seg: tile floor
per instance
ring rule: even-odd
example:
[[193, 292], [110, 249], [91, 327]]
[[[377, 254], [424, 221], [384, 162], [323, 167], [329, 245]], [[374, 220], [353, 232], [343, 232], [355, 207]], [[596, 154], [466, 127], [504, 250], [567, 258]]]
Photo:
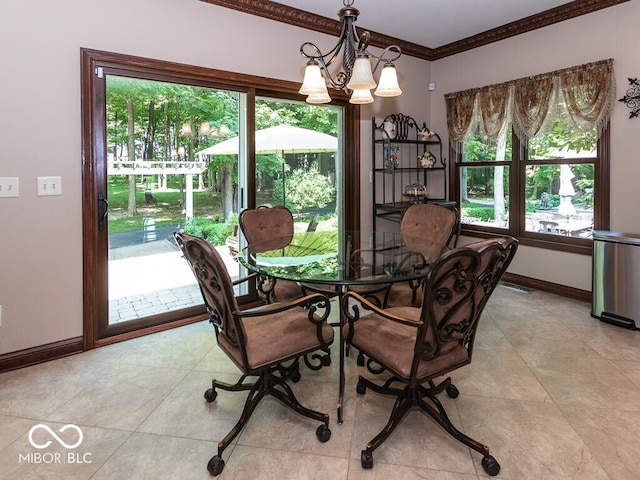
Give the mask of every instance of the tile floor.
[[[203, 322], [0, 375], [0, 479], [210, 479], [205, 465], [216, 450], [216, 444], [237, 420], [245, 394], [221, 392], [211, 405], [202, 399], [212, 377], [234, 381], [237, 370], [216, 346], [213, 331]], [[486, 443], [502, 466], [500, 479], [596, 479], [635, 480], [640, 470], [640, 333], [605, 324], [590, 317], [588, 304], [538, 292], [525, 293], [500, 286], [485, 310], [472, 364], [451, 374], [461, 393], [457, 399], [442, 398], [453, 421], [467, 433]], [[226, 468], [219, 479], [319, 479], [326, 480], [391, 479], [470, 480], [485, 477], [480, 456], [451, 439], [425, 415], [415, 410], [374, 454], [374, 469], [364, 471], [360, 464], [360, 450], [385, 424], [391, 400], [370, 392], [361, 397], [354, 392], [357, 376], [362, 370], [351, 355], [347, 360], [347, 385], [344, 425], [335, 424], [338, 361], [316, 373], [302, 367], [302, 380], [293, 387], [302, 403], [331, 414], [332, 439], [323, 445], [315, 438], [316, 423], [293, 414], [270, 397], [259, 406], [247, 427], [225, 453]], [[79, 427], [83, 441], [74, 449], [66, 449], [53, 434], [67, 444], [79, 443], [79, 431], [67, 424]]]

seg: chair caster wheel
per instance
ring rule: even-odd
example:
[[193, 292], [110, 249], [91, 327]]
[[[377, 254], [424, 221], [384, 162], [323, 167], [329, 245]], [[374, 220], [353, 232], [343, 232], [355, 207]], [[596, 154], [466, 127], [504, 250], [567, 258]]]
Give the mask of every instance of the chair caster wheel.
[[330, 366], [331, 364], [331, 356], [329, 355], [327, 355], [322, 358], [322, 365], [325, 366]]
[[359, 382], [358, 381], [356, 388], [356, 392], [361, 395], [365, 394], [366, 390], [366, 386], [363, 383]]
[[216, 455], [217, 456], [212, 457], [208, 463], [207, 468], [209, 472], [213, 476], [217, 476], [223, 471], [225, 463], [220, 456]]
[[319, 441], [323, 443], [327, 442], [330, 438], [331, 436], [331, 431], [327, 425], [323, 424], [318, 427], [316, 431], [316, 435]]
[[484, 456], [481, 463], [483, 468], [488, 475], [493, 476], [497, 476], [501, 468], [500, 465], [492, 455], [489, 455], [485, 457]]
[[357, 357], [357, 365], [360, 366], [364, 366], [365, 364], [365, 358], [364, 354], [360, 353], [359, 353]]
[[204, 397], [206, 401], [210, 403], [214, 401], [217, 397], [217, 393], [215, 389], [211, 388], [204, 393]]
[[446, 387], [446, 389], [447, 395], [451, 398], [457, 398], [459, 395], [459, 391], [455, 385], [451, 384]]
[[363, 469], [371, 469], [373, 466], [373, 459], [372, 452], [367, 450], [362, 450], [361, 453], [361, 465]]

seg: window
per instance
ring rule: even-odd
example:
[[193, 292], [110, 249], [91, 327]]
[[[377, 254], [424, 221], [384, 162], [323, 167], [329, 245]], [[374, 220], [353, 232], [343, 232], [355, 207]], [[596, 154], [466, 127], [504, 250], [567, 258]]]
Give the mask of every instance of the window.
[[[309, 106], [303, 102], [294, 83], [100, 51], [82, 49], [83, 186], [83, 229], [85, 294], [84, 299], [84, 349], [101, 344], [190, 321], [202, 313], [201, 300], [179, 298], [174, 306], [167, 307], [177, 289], [193, 281], [193, 275], [164, 275], [169, 269], [163, 253], [177, 253], [170, 240], [171, 232], [180, 228], [199, 228], [197, 220], [207, 218], [205, 226], [224, 250], [228, 240], [233, 240], [231, 220], [239, 210], [262, 203], [277, 203], [281, 199], [297, 210], [321, 209], [335, 212], [334, 199], [325, 205], [326, 199], [314, 196], [317, 205], [310, 205], [306, 198], [294, 202], [294, 188], [277, 190], [291, 173], [304, 169], [307, 175], [317, 172], [332, 183], [323, 192], [340, 190], [336, 204], [341, 205], [342, 229], [359, 229], [359, 107], [349, 104], [345, 95], [337, 95], [331, 105]], [[150, 255], [133, 252], [136, 257], [149, 257], [143, 266], [126, 266], [124, 274], [130, 282], [136, 273], [145, 272], [150, 282], [131, 282], [141, 295], [158, 298], [163, 304], [144, 310], [146, 303], [136, 300], [141, 307], [140, 315], [128, 312], [112, 322], [110, 316], [116, 304], [110, 301], [111, 292], [128, 300], [130, 290], [121, 290], [109, 263], [123, 257], [116, 257], [117, 243], [112, 236], [119, 229], [128, 230], [130, 221], [135, 223], [132, 238], [144, 248], [153, 243], [168, 252]], [[306, 157], [279, 148], [277, 152], [258, 151], [257, 132], [291, 119], [308, 128], [317, 123], [338, 138], [338, 151], [308, 152]], [[202, 151], [236, 137], [236, 150], [206, 154]], [[160, 276], [173, 282], [159, 290], [153, 291]], [[230, 262], [231, 268], [238, 270], [238, 264]], [[176, 262], [180, 268], [187, 264]]]
[[446, 95], [449, 131], [452, 142], [451, 158], [455, 158], [451, 173], [452, 192], [461, 209], [462, 233], [469, 236], [514, 235], [525, 245], [590, 254], [593, 229], [607, 229], [609, 214], [609, 162], [608, 119], [615, 91], [610, 61], [603, 61], [512, 82]]

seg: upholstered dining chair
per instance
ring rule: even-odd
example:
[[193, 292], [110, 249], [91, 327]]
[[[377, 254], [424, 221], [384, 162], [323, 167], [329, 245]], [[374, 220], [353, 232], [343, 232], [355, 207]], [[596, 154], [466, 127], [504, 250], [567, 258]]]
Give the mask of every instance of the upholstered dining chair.
[[369, 442], [361, 453], [362, 468], [371, 468], [373, 464], [373, 451], [380, 447], [396, 428], [409, 410], [416, 406], [429, 415], [447, 432], [466, 446], [482, 454], [482, 465], [487, 474], [494, 476], [499, 473], [500, 465], [490, 453], [489, 448], [458, 430], [451, 421], [437, 395], [444, 390], [452, 399], [460, 394], [449, 376], [436, 384], [434, 380], [470, 363], [479, 320], [488, 301], [516, 253], [518, 241], [510, 236], [482, 241], [446, 252], [432, 266], [426, 280], [421, 307], [396, 307], [383, 309], [354, 292], [348, 292], [342, 301], [349, 322], [342, 327], [347, 344], [352, 345], [368, 357], [367, 368], [374, 373], [389, 372], [389, 377], [381, 386], [360, 375], [357, 384], [357, 394], [364, 394], [368, 388], [378, 393], [396, 397], [389, 420], [381, 432]]
[[[427, 259], [438, 256], [449, 248], [456, 246], [459, 234], [460, 224], [458, 210], [434, 204], [414, 204], [407, 209], [401, 221], [401, 235], [407, 250], [420, 253]], [[384, 306], [401, 306], [406, 305], [419, 306], [421, 299], [418, 291], [424, 283], [418, 279], [407, 282], [402, 282], [391, 285], [384, 302]], [[415, 268], [426, 268], [426, 264], [413, 266]]]
[[[261, 400], [267, 395], [271, 395], [299, 414], [322, 423], [316, 429], [316, 437], [322, 442], [328, 441], [331, 435], [329, 425], [329, 415], [309, 409], [299, 403], [287, 381], [299, 379], [298, 358], [319, 349], [328, 349], [334, 338], [333, 328], [327, 322], [330, 306], [327, 298], [319, 293], [300, 298], [293, 302], [269, 304], [252, 309], [240, 310], [234, 294], [234, 286], [247, 278], [232, 282], [222, 259], [214, 247], [203, 239], [184, 233], [174, 233], [174, 237], [197, 280], [210, 320], [213, 325], [218, 345], [243, 374], [235, 384], [229, 384], [213, 379], [211, 388], [205, 392], [205, 401], [214, 402], [217, 396], [217, 389], [229, 391], [247, 391], [248, 395], [240, 419], [218, 445], [217, 454], [210, 459], [207, 466], [210, 474], [215, 476], [221, 473], [225, 464], [222, 455], [224, 451], [242, 430]], [[255, 377], [255, 381], [249, 382], [246, 377]]]
[[[239, 216], [239, 226], [249, 245], [259, 243], [263, 245], [265, 250], [284, 248], [290, 244], [294, 236], [294, 219], [290, 210], [282, 206], [271, 207], [261, 206], [254, 209], [244, 209]], [[297, 282], [277, 279], [265, 276], [258, 276], [258, 291], [269, 304], [278, 301], [288, 302], [302, 297], [305, 293]]]
[[[244, 209], [239, 216], [239, 225], [249, 245], [261, 245], [260, 251], [273, 250], [288, 247], [294, 239], [294, 221], [292, 212], [284, 206], [260, 206], [254, 209]], [[263, 275], [257, 275], [257, 286], [259, 294], [267, 303], [282, 302], [291, 302], [311, 292], [324, 294], [330, 297], [336, 295], [335, 288], [328, 286], [318, 285], [311, 286], [288, 280], [278, 279]], [[328, 349], [322, 349], [324, 354], [304, 355], [304, 361], [309, 369], [318, 370], [331, 364], [331, 357]], [[317, 222], [314, 217], [307, 227], [307, 232], [314, 232], [317, 227]]]

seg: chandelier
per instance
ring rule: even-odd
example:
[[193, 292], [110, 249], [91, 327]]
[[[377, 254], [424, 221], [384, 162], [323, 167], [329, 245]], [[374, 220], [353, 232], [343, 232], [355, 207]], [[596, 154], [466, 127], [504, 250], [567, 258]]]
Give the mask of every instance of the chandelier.
[[[359, 35], [354, 25], [359, 14], [358, 10], [352, 7], [354, 0], [343, 0], [344, 7], [337, 13], [343, 25], [338, 42], [327, 54], [322, 54], [319, 48], [311, 42], [304, 42], [300, 48], [301, 54], [308, 59], [303, 82], [299, 92], [307, 97], [306, 102], [316, 104], [327, 103], [331, 101], [327, 88], [327, 83], [336, 90], [344, 90], [351, 94], [350, 103], [357, 104], [366, 104], [374, 101], [370, 90], [376, 88], [374, 95], [382, 97], [392, 97], [401, 95], [402, 91], [399, 87], [394, 61], [402, 55], [400, 47], [395, 45], [387, 46], [379, 57], [367, 51], [370, 39], [370, 32], [366, 31]], [[329, 68], [338, 57], [343, 47], [342, 64], [343, 69], [332, 75]], [[383, 64], [378, 85], [376, 85], [373, 75], [381, 64]], [[372, 61], [376, 61], [373, 68]]]

